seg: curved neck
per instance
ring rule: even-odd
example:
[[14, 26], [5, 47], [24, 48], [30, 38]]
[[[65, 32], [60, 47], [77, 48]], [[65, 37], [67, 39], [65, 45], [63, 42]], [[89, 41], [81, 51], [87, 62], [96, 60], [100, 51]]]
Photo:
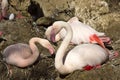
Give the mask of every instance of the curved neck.
[[65, 28], [67, 32], [66, 36], [62, 42], [58, 50], [57, 51], [55, 59], [55, 66], [58, 71], [62, 73], [64, 73], [66, 70], [66, 68], [63, 63], [63, 58], [66, 52], [66, 50], [72, 38], [73, 33], [71, 28], [69, 24], [65, 22], [60, 22], [62, 23], [58, 25], [61, 25], [58, 27]]
[[[29, 64], [30, 65], [33, 64], [37, 59], [39, 55], [39, 51], [36, 45], [34, 44], [37, 42], [41, 45], [46, 48], [47, 46], [44, 46], [44, 42], [43, 42], [45, 39], [41, 39], [42, 38], [34, 37], [34, 38], [30, 39], [30, 41], [29, 41], [29, 46], [30, 46], [32, 53], [32, 55], [28, 58], [27, 59], [24, 59], [24, 64], [26, 64], [26, 65], [23, 66], [27, 66], [27, 64]], [[28, 63], [26, 64], [26, 63]]]

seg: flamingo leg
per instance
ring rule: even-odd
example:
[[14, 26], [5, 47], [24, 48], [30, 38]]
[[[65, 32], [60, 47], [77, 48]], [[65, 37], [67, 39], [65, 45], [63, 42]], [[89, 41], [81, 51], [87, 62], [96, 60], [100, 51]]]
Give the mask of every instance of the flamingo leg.
[[7, 70], [7, 76], [11, 77], [13, 73], [12, 70], [11, 66], [6, 64]]
[[4, 66], [5, 65], [7, 69], [7, 76], [11, 77], [12, 75], [12, 70], [11, 66], [3, 62]]
[[109, 37], [105, 36], [101, 36], [99, 37], [102, 41], [103, 42], [107, 44], [111, 44], [111, 39]]
[[94, 66], [86, 65], [87, 66], [83, 67], [83, 69], [88, 71], [94, 68]]
[[116, 50], [113, 54], [110, 54], [109, 58], [110, 60], [119, 56], [119, 54]]
[[114, 54], [114, 57], [118, 57], [119, 55], [120, 54], [116, 51]]
[[8, 71], [8, 76], [11, 77], [13, 73], [10, 65], [9, 64], [7, 69]]
[[85, 70], [89, 71], [89, 70], [101, 68], [101, 65], [100, 64], [95, 66], [88, 65], [82, 68]]

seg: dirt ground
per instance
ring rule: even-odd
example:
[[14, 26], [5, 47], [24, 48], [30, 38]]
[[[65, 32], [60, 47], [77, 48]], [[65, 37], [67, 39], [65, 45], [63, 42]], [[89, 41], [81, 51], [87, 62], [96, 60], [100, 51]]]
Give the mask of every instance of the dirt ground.
[[[37, 45], [41, 54], [37, 61], [32, 65], [28, 67], [24, 68], [19, 68], [15, 66], [11, 66], [12, 72], [13, 72], [11, 76], [8, 73], [8, 71], [6, 65], [2, 60], [2, 55], [0, 54], [0, 80], [120, 80], [120, 56], [116, 57], [118, 58], [113, 59], [102, 65], [102, 67], [98, 69], [94, 69], [89, 71], [84, 71], [82, 72], [78, 70], [64, 77], [60, 77], [59, 73], [56, 70], [54, 66], [54, 56], [51, 56], [48, 51], [39, 45]], [[27, 16], [22, 19], [16, 19], [12, 21], [8, 20], [2, 20], [0, 23], [0, 31], [4, 32], [3, 33], [3, 34], [0, 38], [3, 38], [7, 40], [8, 41], [4, 41], [0, 42], [0, 53], [2, 53], [3, 51], [8, 45], [16, 43], [26, 43], [28, 44], [29, 39], [36, 36], [38, 37], [45, 38], [44, 34], [45, 30], [45, 27], [51, 25], [54, 20], [51, 20], [44, 17], [40, 18], [40, 21], [42, 21], [42, 23], [41, 25], [37, 25], [37, 27], [33, 26], [31, 17], [29, 16]], [[104, 32], [112, 39], [112, 43], [111, 46], [112, 46], [114, 50], [118, 51], [120, 53], [120, 13], [120, 1], [118, 0], [113, 1], [111, 0], [105, 0], [109, 3], [110, 7], [110, 12], [109, 14], [108, 12], [108, 17], [112, 15], [113, 11], [115, 16], [117, 13], [118, 15], [116, 20], [114, 20], [113, 18], [114, 16], [112, 18], [113, 22], [109, 22], [108, 28], [100, 28], [98, 27], [97, 30], [100, 31]], [[60, 42], [58, 42], [57, 45], [52, 44], [57, 51], [58, 45], [59, 47]], [[103, 17], [107, 14], [103, 14], [97, 21], [103, 20]], [[118, 5], [115, 5], [119, 3], [119, 7]], [[102, 26], [101, 22], [100, 25], [99, 26]], [[106, 19], [105, 17], [104, 19]]]

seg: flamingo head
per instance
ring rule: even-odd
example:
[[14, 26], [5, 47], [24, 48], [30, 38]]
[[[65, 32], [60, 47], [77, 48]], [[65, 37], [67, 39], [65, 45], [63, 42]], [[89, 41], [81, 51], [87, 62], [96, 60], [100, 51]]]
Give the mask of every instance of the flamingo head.
[[[64, 29], [64, 27], [69, 25], [70, 26], [67, 22], [61, 21], [57, 21], [53, 23], [52, 28], [50, 35], [50, 40], [53, 42], [59, 41], [61, 38], [60, 33], [58, 32], [60, 32], [63, 27]], [[66, 28], [65, 27], [65, 29], [66, 29]]]
[[45, 39], [41, 39], [42, 44], [41, 45], [49, 50], [49, 51], [52, 55], [55, 51], [54, 47], [51, 45], [49, 41]]
[[[45, 34], [46, 38], [50, 41], [52, 41], [51, 36], [51, 35], [55, 30], [56, 29], [52, 27], [54, 26], [49, 26], [46, 30]], [[61, 39], [60, 34], [53, 35], [55, 36], [54, 42], [56, 42], [60, 40]]]
[[60, 21], [57, 21], [53, 23], [50, 35], [50, 40], [53, 42], [55, 42], [59, 40], [60, 36], [58, 35], [57, 35], [60, 31], [62, 28], [62, 26], [65, 26], [61, 24]]

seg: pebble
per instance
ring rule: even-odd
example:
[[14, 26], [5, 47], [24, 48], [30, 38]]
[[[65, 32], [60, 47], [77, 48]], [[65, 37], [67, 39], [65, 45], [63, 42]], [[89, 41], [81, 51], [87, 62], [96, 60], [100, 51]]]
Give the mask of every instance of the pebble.
[[9, 17], [9, 20], [13, 20], [15, 17], [15, 16], [12, 12]]

